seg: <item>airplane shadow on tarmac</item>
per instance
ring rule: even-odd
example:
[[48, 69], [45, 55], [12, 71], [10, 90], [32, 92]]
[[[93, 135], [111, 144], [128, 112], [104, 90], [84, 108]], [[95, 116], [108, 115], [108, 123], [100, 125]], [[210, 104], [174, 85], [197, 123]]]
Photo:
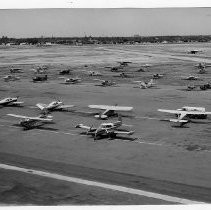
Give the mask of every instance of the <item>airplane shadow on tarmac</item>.
[[43, 127], [29, 128], [24, 128], [19, 124], [13, 124], [14, 127], [19, 127], [24, 129], [21, 130], [26, 131], [35, 129], [40, 130], [54, 131], [58, 131], [59, 129], [48, 127]]

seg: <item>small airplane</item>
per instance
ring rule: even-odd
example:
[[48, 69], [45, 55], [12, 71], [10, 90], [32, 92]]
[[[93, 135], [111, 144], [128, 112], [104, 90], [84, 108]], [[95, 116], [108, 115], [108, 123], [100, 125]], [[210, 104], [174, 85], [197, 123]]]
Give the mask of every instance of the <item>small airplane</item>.
[[5, 82], [13, 81], [20, 80], [20, 77], [18, 77], [14, 75], [8, 75], [4, 77], [3, 78]]
[[46, 75], [42, 76], [37, 76], [32, 78], [33, 82], [38, 82], [47, 81], [48, 77], [49, 76]]
[[102, 74], [96, 71], [88, 71], [88, 75], [91, 76], [102, 76]]
[[59, 71], [59, 75], [66, 75], [70, 74], [70, 71], [72, 70], [68, 69], [67, 70], [63, 70]]
[[134, 76], [124, 73], [124, 72], [117, 75], [113, 75], [113, 77], [117, 77], [126, 78], [132, 78]]
[[186, 77], [182, 77], [182, 80], [199, 80], [200, 78], [196, 76], [192, 75], [190, 75]]
[[116, 85], [116, 83], [110, 80], [106, 80], [94, 79], [95, 81], [99, 81], [102, 83], [99, 85], [98, 86], [108, 87], [106, 86], [112, 86]]
[[191, 50], [187, 52], [190, 54], [195, 54], [203, 51], [197, 50]]
[[52, 101], [52, 102], [48, 104], [44, 104], [40, 103], [36, 104], [37, 107], [45, 113], [45, 112], [58, 111], [65, 111], [66, 109], [74, 107], [74, 105], [63, 105], [63, 102], [62, 102], [58, 100], [56, 101]]
[[32, 117], [20, 115], [12, 114], [8, 114], [6, 115], [11, 116], [17, 118], [23, 119], [19, 124], [26, 129], [31, 129], [40, 127], [44, 125], [45, 124], [54, 122], [53, 121], [52, 116], [44, 115], [43, 114], [38, 116], [39, 117]]
[[7, 98], [3, 98], [5, 99], [0, 100], [0, 105], [3, 106], [19, 106], [25, 102], [21, 102], [17, 101], [18, 99], [18, 97], [13, 98], [9, 97]]
[[64, 84], [76, 84], [81, 82], [82, 81], [81, 78], [77, 77], [73, 78], [61, 77], [60, 78], [60, 79], [64, 79]]
[[208, 72], [204, 69], [206, 68], [200, 68], [198, 72], [198, 74], [206, 74]]
[[21, 68], [11, 68], [10, 71], [12, 73], [22, 73], [23, 72]]
[[124, 61], [122, 62], [117, 62], [121, 65], [119, 66], [128, 66], [129, 63], [133, 63], [132, 62]]
[[123, 125], [122, 122], [121, 116], [119, 116], [118, 121], [111, 123], [113, 122], [107, 123], [103, 123], [97, 128], [92, 127], [94, 126], [87, 126], [83, 124], [76, 125], [76, 128], [79, 128], [86, 129], [86, 135], [92, 135], [94, 138], [94, 140], [98, 140], [99, 139], [108, 137], [110, 139], [114, 139], [119, 134], [131, 135], [135, 132], [133, 131], [129, 131], [121, 129], [122, 130], [119, 130], [117, 129]]
[[37, 69], [33, 69], [30, 71], [34, 71], [35, 74], [46, 74], [46, 70], [38, 68]]
[[37, 66], [37, 69], [40, 70], [47, 70], [48, 68], [48, 67], [44, 65], [42, 66]]
[[189, 91], [196, 90], [198, 86], [197, 86], [193, 84], [194, 85], [188, 85], [186, 90]]
[[157, 74], [159, 73], [153, 75], [153, 79], [159, 79], [165, 76], [163, 75], [165, 74]]
[[152, 79], [148, 82], [138, 81], [133, 81], [133, 82], [141, 84], [139, 85], [141, 86], [137, 86], [142, 89], [147, 89], [153, 87], [154, 87], [155, 84], [153, 79]]
[[133, 108], [134, 107], [119, 106], [115, 105], [117, 106], [103, 105], [89, 105], [88, 107], [92, 109], [98, 109], [103, 110], [105, 111], [94, 116], [96, 118], [101, 119], [105, 120], [103, 119], [108, 119], [110, 117], [114, 116], [118, 116], [118, 113], [116, 112], [127, 112], [132, 110]]
[[206, 112], [204, 107], [193, 107], [185, 106], [179, 109], [175, 110], [158, 109], [158, 111], [163, 112], [169, 113], [171, 114], [175, 114], [177, 118], [178, 119], [171, 119], [167, 120], [174, 123], [173, 124], [172, 126], [177, 127], [183, 127], [183, 125], [188, 124], [186, 123], [197, 121], [197, 119], [206, 119], [208, 114], [209, 116], [211, 113], [211, 112]]

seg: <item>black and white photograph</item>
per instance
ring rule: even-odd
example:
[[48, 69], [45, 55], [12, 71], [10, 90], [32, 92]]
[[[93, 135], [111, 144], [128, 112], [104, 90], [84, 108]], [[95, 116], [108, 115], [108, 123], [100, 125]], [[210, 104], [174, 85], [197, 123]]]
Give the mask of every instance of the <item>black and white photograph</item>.
[[88, 206], [108, 206], [112, 208], [122, 206], [193, 205], [206, 204], [209, 209], [211, 201], [211, 4], [207, 6], [205, 1], [196, 1], [197, 5], [185, 4], [163, 4], [152, 6], [149, 1], [123, 0], [121, 5], [119, 0], [88, 1], [78, 0], [62, 0], [63, 5], [54, 0], [50, 5], [48, 0], [39, 1], [33, 0], [31, 5], [25, 0], [8, 0], [4, 5], [0, 3], [0, 208], [11, 206], [21, 207], [26, 206]]

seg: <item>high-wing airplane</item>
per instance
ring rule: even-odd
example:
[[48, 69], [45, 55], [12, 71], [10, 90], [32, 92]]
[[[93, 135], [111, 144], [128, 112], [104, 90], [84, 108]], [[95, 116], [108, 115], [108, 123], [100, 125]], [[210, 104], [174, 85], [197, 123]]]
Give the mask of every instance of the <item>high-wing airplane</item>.
[[37, 76], [32, 78], [33, 82], [38, 82], [47, 81], [48, 77], [47, 75], [42, 75], [44, 76], [39, 75], [41, 76]]
[[10, 71], [12, 73], [22, 73], [23, 72], [21, 68], [11, 68]]
[[176, 115], [177, 119], [169, 119], [170, 122], [173, 122], [173, 126], [180, 127], [184, 126], [182, 125], [189, 123], [187, 122], [192, 122], [197, 121], [201, 119], [206, 119], [208, 114], [209, 116], [211, 113], [211, 112], [206, 112], [204, 107], [193, 107], [185, 106], [179, 109], [175, 110], [158, 109], [158, 111], [163, 112], [164, 112]]
[[142, 89], [146, 89], [149, 88], [154, 87], [155, 84], [153, 79], [152, 79], [148, 82], [138, 81], [133, 81], [133, 82], [141, 84], [139, 85], [141, 86], [137, 86]]
[[108, 119], [110, 117], [114, 116], [118, 116], [118, 113], [116, 112], [127, 112], [132, 110], [133, 108], [134, 107], [118, 106], [102, 105], [89, 105], [88, 107], [93, 109], [97, 109], [104, 110], [103, 112], [96, 115], [95, 114], [95, 118], [102, 119]]
[[18, 99], [18, 97], [13, 98], [9, 97], [7, 98], [3, 98], [5, 99], [0, 100], [0, 105], [3, 106], [18, 106], [24, 103], [25, 102], [21, 102], [17, 101]]
[[97, 86], [103, 86], [104, 87], [108, 86], [112, 86], [116, 85], [116, 83], [110, 80], [106, 80], [94, 79], [96, 81], [100, 81], [101, 83], [101, 84]]
[[102, 76], [102, 74], [96, 71], [88, 71], [89, 76]]
[[75, 106], [73, 105], [63, 105], [63, 102], [62, 102], [58, 100], [59, 101], [52, 101], [52, 102], [48, 104], [45, 104], [39, 103], [35, 105], [41, 110], [45, 112], [58, 111], [63, 111], [69, 108], [71, 108]]
[[82, 124], [76, 125], [76, 128], [79, 128], [86, 129], [86, 135], [92, 135], [94, 138], [94, 140], [97, 140], [101, 138], [105, 138], [107, 137], [111, 139], [115, 138], [118, 134], [132, 135], [135, 132], [133, 131], [129, 131], [121, 129], [117, 129], [122, 126], [122, 121], [121, 116], [119, 116], [118, 121], [111, 123], [103, 123], [97, 128], [95, 128], [91, 126], [87, 126]]
[[13, 81], [20, 80], [20, 77], [18, 77], [14, 75], [8, 75], [4, 77], [3, 78], [5, 82]]
[[128, 61], [124, 61], [122, 62], [117, 62], [121, 65], [119, 66], [128, 66], [129, 63], [133, 63]]
[[11, 116], [17, 118], [22, 119], [24, 120], [21, 120], [19, 124], [26, 129], [31, 129], [43, 126], [45, 124], [54, 122], [53, 121], [52, 116], [45, 115], [41, 115], [37, 117], [32, 117], [20, 115], [12, 114], [8, 114], [6, 115]]
[[60, 77], [60, 79], [64, 79], [64, 84], [76, 84], [81, 82], [82, 81], [81, 78], [77, 77], [73, 78], [74, 77], [70, 78], [64, 77]]
[[117, 77], [126, 78], [132, 78], [133, 76], [129, 74], [127, 74], [123, 72], [117, 75], [113, 75], [113, 77]]
[[159, 79], [165, 76], [163, 75], [165, 74], [157, 74], [159, 73], [153, 75], [153, 79]]
[[62, 70], [58, 73], [61, 75], [66, 75], [70, 74], [70, 71], [72, 70], [68, 69], [66, 70]]

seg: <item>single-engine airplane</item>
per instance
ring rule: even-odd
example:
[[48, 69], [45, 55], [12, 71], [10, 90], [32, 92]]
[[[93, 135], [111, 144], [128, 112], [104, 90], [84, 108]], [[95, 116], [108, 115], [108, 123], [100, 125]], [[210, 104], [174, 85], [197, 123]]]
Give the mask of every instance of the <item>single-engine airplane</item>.
[[97, 128], [92, 127], [88, 126], [82, 124], [76, 125], [76, 128], [79, 128], [86, 129], [86, 135], [92, 135], [94, 138], [94, 140], [98, 140], [99, 139], [108, 137], [109, 139], [113, 139], [119, 134], [131, 135], [135, 132], [133, 131], [128, 131], [124, 129], [117, 129], [123, 125], [122, 122], [121, 116], [119, 116], [118, 121], [111, 123], [113, 122], [107, 123], [103, 123]]
[[7, 98], [3, 98], [5, 99], [0, 100], [0, 105], [3, 106], [19, 106], [25, 102], [21, 102], [17, 101], [18, 99], [18, 97], [13, 98], [9, 97]]
[[133, 82], [141, 84], [139, 85], [141, 86], [137, 86], [142, 89], [146, 89], [149, 88], [154, 87], [155, 84], [153, 79], [152, 79], [148, 82], [138, 81], [133, 81]]
[[115, 105], [117, 106], [103, 105], [89, 105], [88, 107], [93, 109], [97, 109], [104, 110], [103, 112], [96, 115], [93, 117], [100, 119], [108, 119], [110, 117], [114, 116], [118, 116], [118, 113], [116, 112], [127, 112], [132, 110], [133, 108], [134, 107], [119, 106]]
[[169, 119], [170, 122], [173, 122], [173, 125], [171, 126], [177, 127], [181, 127], [189, 122], [199, 122], [199, 120], [202, 120], [207, 118], [208, 117], [206, 116], [211, 114], [211, 112], [206, 112], [204, 107], [193, 107], [185, 106], [179, 109], [175, 110], [158, 109], [158, 111], [163, 112], [169, 113], [171, 114], [175, 114], [177, 118], [178, 119]]
[[64, 84], [76, 84], [81, 82], [82, 81], [81, 78], [77, 77], [73, 78], [74, 77], [70, 78], [64, 77], [59, 77], [60, 79], [64, 79]]
[[58, 100], [56, 101], [52, 101], [52, 102], [48, 104], [44, 104], [40, 103], [36, 104], [37, 107], [44, 112], [59, 111], [63, 111], [69, 108], [71, 108], [75, 106], [73, 105], [63, 105], [63, 102], [62, 102]]
[[10, 71], [12, 73], [23, 73], [22, 69], [20, 68], [11, 68]]
[[200, 80], [200, 78], [196, 76], [192, 75], [190, 75], [186, 77], [182, 77], [182, 80]]
[[8, 75], [4, 77], [3, 78], [5, 82], [14, 81], [20, 80], [20, 77], [18, 77], [14, 75]]
[[99, 81], [102, 83], [99, 85], [98, 86], [108, 87], [106, 86], [115, 86], [116, 84], [116, 83], [110, 80], [106, 80], [94, 79], [95, 81]]
[[22, 119], [19, 124], [26, 129], [31, 129], [40, 127], [44, 125], [45, 124], [54, 122], [53, 121], [52, 116], [44, 115], [43, 114], [37, 117], [32, 117], [20, 115], [12, 114], [8, 114], [6, 115]]

